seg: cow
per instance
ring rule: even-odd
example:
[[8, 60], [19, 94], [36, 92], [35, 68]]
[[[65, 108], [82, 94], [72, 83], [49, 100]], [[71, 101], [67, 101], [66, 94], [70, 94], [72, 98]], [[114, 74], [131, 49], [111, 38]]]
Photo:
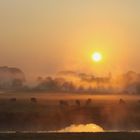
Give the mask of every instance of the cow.
[[120, 105], [125, 105], [127, 103], [122, 99], [120, 99], [119, 102]]
[[80, 100], [76, 100], [75, 102], [78, 107], [82, 106], [81, 105]]
[[61, 100], [59, 102], [60, 107], [68, 107], [69, 105], [67, 101]]
[[92, 102], [93, 101], [89, 98], [90, 99], [86, 100], [86, 104], [84, 105], [89, 106], [90, 106]]
[[37, 99], [35, 97], [31, 97], [33, 98], [30, 98], [30, 101], [34, 103], [37, 103]]
[[18, 100], [15, 98], [11, 98], [10, 101], [12, 102], [16, 102]]

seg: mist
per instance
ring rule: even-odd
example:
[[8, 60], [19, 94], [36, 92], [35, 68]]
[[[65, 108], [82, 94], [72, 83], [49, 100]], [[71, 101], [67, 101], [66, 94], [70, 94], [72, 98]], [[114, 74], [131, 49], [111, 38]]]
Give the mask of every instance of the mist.
[[3, 91], [11, 90], [16, 91], [18, 90], [22, 92], [22, 91], [35, 92], [50, 92], [77, 93], [101, 94], [114, 94], [112, 95], [118, 94], [122, 94], [131, 95], [139, 94], [140, 88], [140, 74], [133, 71], [129, 71], [125, 73], [123, 73], [119, 75], [113, 75], [113, 73], [109, 73], [108, 75], [102, 76], [98, 76], [95, 74], [81, 72], [75, 71], [61, 71], [53, 75], [51, 75], [41, 77], [41, 76], [37, 77], [34, 81], [30, 82], [28, 81], [28, 77], [25, 73], [24, 71], [19, 68], [14, 67], [2, 66], [4, 67], [0, 67], [0, 90]]

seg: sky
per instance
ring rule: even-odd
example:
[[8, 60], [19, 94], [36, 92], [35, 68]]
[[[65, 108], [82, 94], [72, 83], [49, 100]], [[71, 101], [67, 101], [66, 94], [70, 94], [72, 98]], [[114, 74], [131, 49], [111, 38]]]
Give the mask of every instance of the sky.
[[[33, 77], [41, 75], [47, 75], [56, 73], [62, 70], [71, 70], [83, 72], [99, 74], [99, 75], [106, 74], [110, 72], [115, 73], [125, 72], [129, 70], [133, 70], [140, 72], [139, 54], [140, 50], [140, 0], [66, 0], [0, 0], [0, 65], [12, 66], [21, 68], [29, 77]], [[94, 63], [91, 58], [92, 53], [97, 51], [103, 54], [103, 60], [99, 63]]]

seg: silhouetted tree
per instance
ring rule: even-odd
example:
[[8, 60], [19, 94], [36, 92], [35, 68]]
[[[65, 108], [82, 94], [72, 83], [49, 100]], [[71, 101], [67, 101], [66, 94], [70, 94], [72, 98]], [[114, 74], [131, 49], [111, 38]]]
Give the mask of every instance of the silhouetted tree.
[[15, 89], [23, 87], [23, 81], [20, 79], [14, 79], [12, 83], [11, 87]]

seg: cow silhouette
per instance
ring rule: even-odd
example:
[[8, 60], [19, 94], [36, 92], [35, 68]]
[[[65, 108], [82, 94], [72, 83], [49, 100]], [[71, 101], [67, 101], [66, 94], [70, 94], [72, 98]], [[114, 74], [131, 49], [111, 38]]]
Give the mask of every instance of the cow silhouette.
[[15, 98], [11, 98], [10, 101], [12, 102], [16, 102], [18, 100]]
[[89, 106], [90, 106], [92, 102], [93, 101], [89, 98], [90, 99], [86, 100], [86, 104], [84, 105]]
[[80, 100], [76, 100], [76, 102], [75, 100], [76, 106], [80, 107], [81, 105]]
[[120, 105], [125, 105], [127, 103], [122, 99], [120, 99], [119, 102]]
[[31, 97], [33, 98], [30, 98], [30, 101], [34, 103], [37, 103], [37, 99], [35, 97]]
[[68, 107], [69, 105], [67, 101], [61, 100], [59, 101], [60, 107]]

